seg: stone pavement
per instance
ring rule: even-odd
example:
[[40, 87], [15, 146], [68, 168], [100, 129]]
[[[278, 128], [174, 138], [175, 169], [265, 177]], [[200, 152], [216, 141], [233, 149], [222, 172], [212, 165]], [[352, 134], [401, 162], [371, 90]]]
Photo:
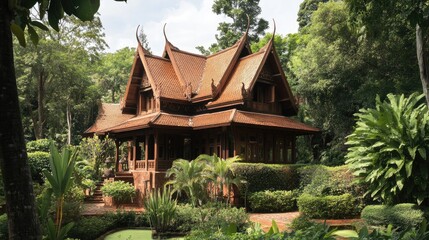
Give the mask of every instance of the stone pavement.
[[[251, 222], [257, 222], [261, 224], [261, 228], [265, 231], [268, 231], [272, 224], [272, 220], [275, 220], [278, 226], [280, 231], [290, 230], [288, 226], [292, 221], [295, 218], [299, 216], [299, 212], [289, 212], [285, 213], [249, 213]], [[104, 206], [104, 203], [84, 203], [83, 206], [82, 215], [87, 216], [101, 215], [107, 212], [124, 211], [128, 211], [143, 212], [144, 209], [134, 204], [121, 205], [119, 208]], [[357, 222], [362, 221], [359, 219], [339, 219], [337, 220], [326, 220], [327, 224], [331, 226], [339, 226], [350, 225]], [[315, 220], [315, 221], [323, 223], [325, 220]]]

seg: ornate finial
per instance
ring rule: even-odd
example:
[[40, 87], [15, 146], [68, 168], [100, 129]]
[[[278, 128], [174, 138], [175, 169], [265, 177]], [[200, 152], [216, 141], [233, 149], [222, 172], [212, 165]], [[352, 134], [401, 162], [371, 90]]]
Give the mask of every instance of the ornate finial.
[[214, 80], [212, 77], [211, 88], [213, 97], [216, 93], [217, 89], [217, 88], [215, 84], [214, 85]]
[[245, 87], [245, 85], [243, 81], [242, 83], [241, 92], [244, 99], [245, 97], [245, 100], [248, 96], [248, 91]]
[[190, 82], [188, 82], [186, 86], [185, 96], [189, 102], [190, 100], [191, 102], [192, 96], [192, 83]]
[[250, 28], [250, 16], [247, 14], [246, 13], [247, 19], [247, 25], [246, 30], [246, 34], [247, 36]]
[[144, 49], [140, 41], [138, 36], [138, 32], [140, 25], [138, 25], [136, 29], [136, 34], [135, 32], [136, 38], [137, 41], [139, 46]]
[[164, 37], [166, 42], [168, 42], [168, 41], [166, 34], [166, 30], [165, 32], [166, 24], [168, 23], [165, 23], [163, 27], [163, 31]]
[[273, 31], [272, 38], [273, 40], [275, 35], [276, 29], [276, 24], [274, 19], [273, 18], [273, 24], [274, 28]]

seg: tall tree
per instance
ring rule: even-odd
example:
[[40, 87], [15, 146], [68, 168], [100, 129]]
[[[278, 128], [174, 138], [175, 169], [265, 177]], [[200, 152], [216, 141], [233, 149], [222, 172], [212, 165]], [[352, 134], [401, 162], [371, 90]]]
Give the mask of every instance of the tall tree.
[[213, 12], [218, 15], [223, 14], [232, 19], [232, 23], [224, 22], [219, 23], [218, 29], [219, 33], [216, 36], [217, 43], [211, 45], [208, 50], [201, 46], [196, 47], [200, 52], [204, 54], [214, 53], [231, 46], [238, 40], [247, 29], [248, 21], [248, 15], [250, 20], [249, 29], [249, 37], [251, 42], [255, 42], [259, 41], [259, 36], [263, 35], [268, 26], [268, 22], [265, 19], [257, 17], [261, 14], [261, 9], [259, 6], [259, 0], [215, 0], [212, 7]]
[[114, 103], [118, 102], [120, 94], [123, 93], [125, 87], [130, 73], [133, 60], [135, 52], [135, 49], [126, 47], [118, 50], [113, 53], [107, 53], [102, 56], [101, 57], [100, 65], [95, 68], [95, 74], [93, 77], [100, 85], [104, 101]]
[[70, 15], [74, 15], [84, 21], [91, 20], [99, 7], [99, 0], [87, 1], [69, 1], [53, 0], [49, 1], [39, 0], [35, 1], [27, 0], [20, 1], [0, 1], [0, 51], [0, 111], [2, 115], [0, 122], [0, 164], [6, 196], [6, 209], [8, 217], [9, 235], [11, 239], [41, 239], [41, 233], [34, 198], [24, 141], [15, 73], [13, 52], [12, 31], [22, 45], [26, 45], [24, 32], [26, 28], [32, 41], [38, 42], [39, 37], [33, 27], [38, 27], [47, 30], [47, 27], [38, 21], [31, 19], [30, 9], [38, 3], [39, 7], [39, 16], [42, 20], [47, 12], [50, 26], [59, 31], [59, 20], [64, 17], [64, 12]]
[[[391, 29], [391, 34], [387, 35], [385, 39], [377, 41], [372, 41], [363, 37], [348, 23], [349, 13], [343, 2], [329, 2], [319, 5], [319, 9], [313, 13], [310, 25], [301, 31], [301, 44], [293, 54], [290, 63], [290, 68], [298, 80], [295, 88], [301, 101], [315, 125], [324, 130], [324, 141], [320, 144], [324, 148], [328, 147], [332, 149], [343, 150], [343, 139], [352, 129], [354, 122], [353, 114], [363, 107], [373, 107], [372, 99], [378, 94], [383, 97], [388, 93], [410, 93], [418, 90], [418, 84], [411, 80], [418, 78], [415, 64], [416, 60], [414, 54], [409, 50], [414, 48], [412, 39], [412, 35], [407, 34], [402, 31], [403, 25], [398, 25]], [[333, 158], [333, 152], [325, 152], [326, 159]], [[342, 151], [338, 151], [338, 161], [342, 161]]]
[[401, 1], [379, 0], [346, 0], [352, 15], [358, 24], [363, 23], [369, 36], [377, 38], [384, 35], [391, 33], [391, 27], [400, 24], [409, 26], [408, 31], [415, 33], [415, 49], [418, 62], [419, 71], [421, 84], [426, 98], [427, 105], [429, 106], [429, 48], [428, 44], [429, 40], [429, 33], [428, 29], [429, 25], [429, 4], [427, 0], [405, 0]]
[[300, 4], [300, 8], [298, 12], [298, 16], [297, 20], [299, 24], [299, 28], [301, 29], [302, 28], [309, 25], [311, 22], [311, 17], [313, 13], [314, 12], [318, 9], [318, 5], [321, 3], [324, 3], [330, 1], [328, 0], [305, 0]]

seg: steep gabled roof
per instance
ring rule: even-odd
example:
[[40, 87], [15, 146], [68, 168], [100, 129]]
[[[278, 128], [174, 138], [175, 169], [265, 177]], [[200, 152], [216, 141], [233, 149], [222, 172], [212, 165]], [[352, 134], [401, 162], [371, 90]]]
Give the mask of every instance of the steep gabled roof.
[[236, 44], [217, 53], [207, 57], [205, 68], [199, 85], [197, 89], [197, 96], [193, 97], [193, 102], [209, 100], [216, 96], [222, 89], [226, 83], [238, 59], [242, 52], [244, 47], [247, 43], [247, 34], [244, 34]]

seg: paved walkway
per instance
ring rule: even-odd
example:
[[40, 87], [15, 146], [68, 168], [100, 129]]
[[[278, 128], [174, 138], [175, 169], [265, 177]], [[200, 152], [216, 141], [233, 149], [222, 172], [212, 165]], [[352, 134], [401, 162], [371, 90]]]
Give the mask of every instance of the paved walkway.
[[[260, 223], [263, 230], [268, 231], [272, 224], [272, 220], [275, 220], [278, 226], [280, 231], [290, 230], [289, 225], [293, 219], [299, 216], [299, 212], [289, 212], [285, 213], [249, 213], [251, 222], [256, 222]], [[145, 210], [141, 207], [138, 207], [132, 204], [124, 205], [119, 208], [111, 207], [104, 206], [104, 203], [84, 203], [83, 206], [82, 215], [87, 216], [101, 215], [107, 212], [124, 211], [130, 211], [141, 212]], [[339, 226], [350, 225], [356, 222], [362, 221], [359, 219], [339, 219], [337, 220], [326, 220], [327, 224], [331, 226]], [[315, 220], [315, 221], [323, 223], [325, 220]]]

